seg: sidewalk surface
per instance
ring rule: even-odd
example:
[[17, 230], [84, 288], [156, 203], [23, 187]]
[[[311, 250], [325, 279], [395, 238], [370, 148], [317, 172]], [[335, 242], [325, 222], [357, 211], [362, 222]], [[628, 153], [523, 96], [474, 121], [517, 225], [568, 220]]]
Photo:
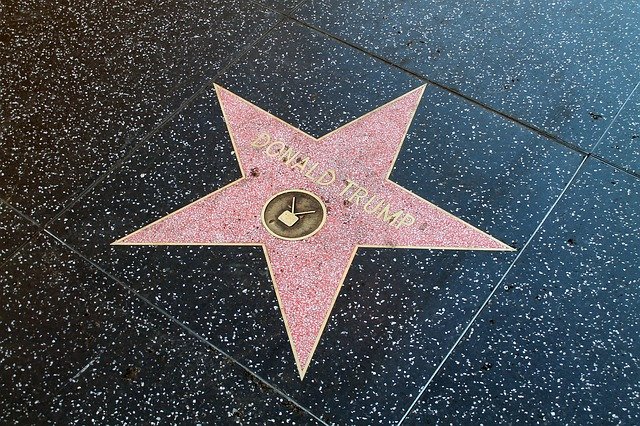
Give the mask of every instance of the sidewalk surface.
[[[0, 5], [0, 100], [0, 424], [261, 424], [341, 425], [640, 424], [640, 4], [635, 1], [341, 1], [335, 0], [175, 1], [131, 2], [6, 2]], [[357, 248], [308, 364], [291, 347], [308, 330], [287, 318], [287, 293], [273, 284], [285, 271], [257, 244], [111, 245], [115, 241], [244, 177], [250, 178], [238, 162], [230, 117], [218, 97], [223, 89], [313, 141], [426, 84], [388, 179], [514, 250], [418, 249], [395, 243]], [[353, 160], [353, 171], [369, 169], [360, 159], [378, 154], [371, 146], [358, 142], [394, 127], [395, 121], [379, 120], [355, 135], [344, 132], [338, 164]], [[277, 229], [268, 238], [322, 263], [339, 256], [339, 248], [313, 258], [309, 247], [327, 247], [338, 238], [326, 231], [295, 242], [278, 240]], [[234, 205], [240, 210], [262, 209], [264, 192]], [[299, 276], [323, 281], [319, 268], [306, 267]], [[331, 227], [338, 210], [329, 205], [325, 227]], [[286, 211], [289, 228], [304, 216]], [[312, 301], [294, 288], [291, 298]], [[459, 238], [436, 227], [444, 239]], [[309, 156], [327, 154], [322, 145]]]

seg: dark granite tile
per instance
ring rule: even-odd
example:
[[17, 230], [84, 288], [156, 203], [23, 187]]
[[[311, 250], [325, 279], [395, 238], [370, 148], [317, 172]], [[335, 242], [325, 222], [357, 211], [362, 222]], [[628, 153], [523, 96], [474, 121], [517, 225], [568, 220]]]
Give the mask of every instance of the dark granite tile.
[[640, 9], [623, 0], [603, 2], [574, 0], [558, 2], [497, 0], [473, 4], [463, 1], [412, 0], [403, 2], [387, 1], [364, 2], [329, 0], [317, 0], [304, 5], [298, 14], [299, 18], [452, 88], [506, 113], [533, 124], [586, 149], [592, 148], [637, 81], [640, 53], [636, 47], [640, 36], [637, 23], [640, 19]]
[[640, 244], [640, 226], [637, 213], [640, 209], [640, 180], [595, 160], [589, 160], [577, 179], [560, 202], [472, 329], [472, 333], [456, 350], [409, 418], [407, 424], [638, 424], [640, 420], [640, 354], [638, 350], [640, 279], [636, 251]]
[[45, 221], [129, 149], [131, 145], [208, 81], [247, 43], [265, 32], [278, 19], [275, 14], [251, 3], [232, 1], [196, 2], [192, 1], [130, 2], [82, 2], [69, 5], [21, 1], [0, 5], [0, 24], [3, 41], [0, 52], [5, 59], [0, 66], [3, 83], [0, 134], [0, 179], [3, 183], [0, 196], [39, 221]]
[[[355, 260], [306, 378], [300, 383], [264, 258], [260, 248], [177, 246], [136, 247], [108, 246], [116, 239], [240, 177], [214, 91], [210, 90], [178, 116], [123, 165], [54, 224], [50, 230], [128, 283], [209, 340], [249, 366], [331, 422], [371, 424], [399, 419], [406, 404], [417, 392], [515, 256], [511, 253], [399, 250], [362, 250]], [[580, 163], [580, 156], [563, 147], [543, 139], [505, 119], [442, 91], [428, 88], [392, 178], [425, 197], [437, 197], [437, 202], [510, 243], [521, 246]], [[293, 25], [286, 25], [225, 75], [219, 83], [256, 102], [260, 106], [318, 136], [421, 84], [417, 81], [358, 52]]]
[[268, 39], [254, 47], [247, 57], [237, 63], [218, 78], [217, 83], [313, 136], [319, 137], [425, 83], [424, 82], [357, 51], [291, 22], [286, 22], [270, 35]]
[[290, 12], [301, 3], [306, 2], [303, 0], [254, 0], [256, 3], [264, 5], [268, 7], [276, 10], [280, 12]]
[[126, 295], [112, 282], [95, 270], [84, 266], [81, 259], [62, 250], [62, 245], [40, 237], [10, 260], [0, 273], [0, 298], [3, 302], [0, 308], [0, 348], [2, 359], [0, 393], [3, 409], [0, 413], [2, 422], [19, 419], [19, 415], [44, 415], [47, 400], [66, 386], [69, 380], [91, 360], [104, 351], [110, 339], [117, 335], [123, 316], [120, 310], [126, 308]]
[[24, 243], [37, 231], [37, 226], [18, 214], [5, 203], [0, 201], [0, 264], [4, 261]]
[[640, 173], [640, 87], [636, 87], [636, 89], [631, 96], [615, 121], [604, 136], [596, 149], [597, 154], [616, 164], [639, 173]]
[[3, 301], [0, 313], [0, 358], [2, 362], [0, 386], [0, 421], [4, 424], [22, 424], [48, 421], [62, 424], [119, 423], [165, 424], [169, 422], [207, 422], [213, 424], [247, 423], [254, 424], [315, 424], [315, 420], [295, 405], [277, 395], [273, 389], [254, 379], [239, 367], [134, 297], [121, 286], [55, 241], [41, 237], [12, 260], [0, 278], [0, 295]]
[[94, 364], [89, 365], [86, 371], [72, 381], [64, 392], [53, 401], [50, 418], [61, 424], [85, 424], [92, 421], [126, 424], [165, 424], [169, 423], [212, 424], [298, 424], [311, 425], [320, 423], [292, 402], [281, 397], [270, 387], [249, 374], [231, 361], [184, 331], [154, 311], [140, 310], [131, 314], [128, 320], [133, 324], [121, 336], [110, 343]]

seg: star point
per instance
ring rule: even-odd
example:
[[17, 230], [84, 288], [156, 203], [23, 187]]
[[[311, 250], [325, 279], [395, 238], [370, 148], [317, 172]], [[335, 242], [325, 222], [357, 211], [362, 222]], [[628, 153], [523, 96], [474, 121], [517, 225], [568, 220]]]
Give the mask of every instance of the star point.
[[420, 248], [454, 250], [514, 250], [505, 244], [389, 180], [390, 174], [426, 86], [421, 86], [318, 138], [313, 137], [216, 84], [215, 88], [241, 171], [241, 178], [150, 224], [112, 243], [118, 245], [247, 245], [262, 246], [300, 377], [304, 377], [358, 247], [393, 248]]

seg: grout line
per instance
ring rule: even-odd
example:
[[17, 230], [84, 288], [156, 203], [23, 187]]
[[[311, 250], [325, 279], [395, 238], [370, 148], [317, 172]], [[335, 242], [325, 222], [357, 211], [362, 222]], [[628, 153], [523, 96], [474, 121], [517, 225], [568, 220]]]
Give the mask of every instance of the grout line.
[[5, 205], [15, 214], [20, 217], [24, 219], [36, 227], [37, 229], [28, 232], [28, 236], [25, 241], [21, 243], [16, 247], [12, 250], [8, 252], [6, 258], [0, 262], [0, 270], [4, 268], [4, 266], [12, 260], [15, 255], [32, 242], [39, 236], [42, 229], [38, 223], [33, 219], [12, 205], [4, 199], [0, 198], [0, 206]]
[[309, 1], [310, 0], [301, 0], [289, 9], [288, 9], [282, 14], [288, 17], [289, 19], [291, 15], [290, 14], [297, 12], [303, 5]]
[[405, 421], [407, 417], [412, 411], [426, 390], [451, 356], [458, 346], [466, 336], [478, 317], [486, 307], [491, 299], [527, 248], [536, 236], [541, 228], [573, 182], [587, 160], [590, 156], [586, 154], [569, 180], [542, 219], [534, 231], [520, 250], [516, 256], [482, 304], [465, 327], [449, 350], [426, 382], [422, 387], [416, 397], [397, 424], [399, 426]]
[[24, 213], [22, 211], [15, 207], [7, 201], [2, 198], [0, 198], [0, 205], [4, 204], [5, 205], [17, 215], [21, 217], [29, 222], [39, 228], [40, 226], [37, 221]]
[[41, 231], [37, 230], [32, 232], [34, 233], [28, 237], [25, 241], [17, 246], [13, 251], [9, 252], [7, 256], [4, 260], [0, 262], [0, 270], [2, 270], [5, 266], [7, 264], [22, 250], [31, 243], [40, 235]]
[[611, 160], [604, 157], [599, 154], [595, 153], [591, 153], [589, 156], [617, 170], [628, 174], [636, 178], [640, 178], [640, 171], [636, 171], [621, 165], [615, 163]]
[[591, 151], [591, 152], [595, 152], [596, 149], [607, 134], [612, 125], [613, 125], [624, 108], [636, 90], [640, 85], [640, 80], [632, 90], [627, 97], [620, 108], [618, 110], [613, 119], [609, 124], [596, 143]]
[[229, 61], [217, 71], [215, 75], [199, 88], [196, 92], [186, 99], [182, 101], [179, 107], [170, 113], [157, 124], [154, 128], [150, 130], [121, 157], [114, 162], [110, 167], [87, 186], [78, 194], [65, 204], [61, 210], [39, 227], [42, 230], [62, 216], [82, 198], [103, 181], [104, 181], [109, 174], [118, 169], [142, 146], [146, 143], [169, 123], [189, 106], [203, 93], [212, 86], [215, 81], [252, 50], [254, 46], [268, 36], [284, 22], [287, 18], [284, 16], [277, 20], [275, 24], [261, 35], [250, 42], [240, 51], [236, 55], [231, 55]]
[[357, 50], [407, 74], [462, 98], [471, 103], [500, 116], [528, 129], [533, 132], [586, 156], [588, 151], [571, 142], [565, 140], [533, 124], [511, 115], [488, 105], [463, 93], [458, 90], [431, 79], [417, 72], [397, 64], [386, 58], [376, 53], [358, 45], [341, 38], [321, 28], [306, 22], [292, 15], [288, 12], [280, 12], [291, 20], [309, 29], [319, 33], [339, 43]]
[[252, 377], [263, 383], [273, 390], [276, 394], [290, 402], [303, 411], [324, 425], [328, 425], [325, 421], [321, 419], [308, 409], [300, 404], [278, 388], [225, 351], [213, 344], [172, 315], [164, 309], [156, 305], [133, 288], [113, 275], [109, 272], [68, 244], [51, 232], [45, 229], [43, 233], [54, 239], [96, 269], [117, 283], [139, 300], [158, 312], [166, 318], [184, 330], [185, 332], [219, 353], [241, 368]]

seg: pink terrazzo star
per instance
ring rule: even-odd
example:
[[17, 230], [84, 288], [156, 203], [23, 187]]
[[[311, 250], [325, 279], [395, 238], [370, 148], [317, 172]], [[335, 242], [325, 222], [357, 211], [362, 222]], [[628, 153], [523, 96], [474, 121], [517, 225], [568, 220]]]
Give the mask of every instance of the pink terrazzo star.
[[[512, 250], [510, 247], [388, 180], [392, 168], [425, 87], [420, 87], [317, 139], [292, 126], [225, 89], [216, 86], [217, 93], [243, 175], [240, 179], [115, 242], [120, 245], [258, 245], [263, 247], [300, 376], [304, 377], [347, 272], [358, 247], [494, 250]], [[269, 233], [262, 221], [263, 207], [274, 195], [287, 190], [302, 190], [316, 195], [326, 206], [326, 220], [318, 232], [302, 240], [286, 240]]]

